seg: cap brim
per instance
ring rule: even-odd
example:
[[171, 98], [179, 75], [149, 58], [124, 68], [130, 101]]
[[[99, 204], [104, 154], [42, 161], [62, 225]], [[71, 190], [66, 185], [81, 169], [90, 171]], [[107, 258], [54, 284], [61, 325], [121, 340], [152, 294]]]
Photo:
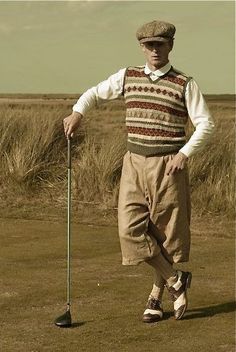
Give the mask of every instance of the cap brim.
[[155, 41], [158, 42], [167, 42], [172, 38], [160, 37], [149, 37], [147, 38], [143, 38], [139, 40], [140, 43], [151, 42]]

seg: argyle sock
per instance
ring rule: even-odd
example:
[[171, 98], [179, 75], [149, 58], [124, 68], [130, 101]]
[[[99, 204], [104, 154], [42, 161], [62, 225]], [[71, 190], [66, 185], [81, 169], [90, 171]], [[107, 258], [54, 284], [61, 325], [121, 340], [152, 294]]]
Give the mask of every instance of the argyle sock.
[[154, 282], [152, 290], [149, 297], [152, 298], [150, 297], [160, 300], [158, 301], [162, 301], [162, 298], [164, 290], [165, 281], [158, 270], [155, 270], [154, 278]]
[[159, 272], [155, 270], [154, 278], [154, 282], [152, 290], [148, 298], [148, 302], [147, 303], [146, 308], [143, 314], [143, 321], [147, 323], [157, 322], [163, 318], [162, 298], [163, 293], [164, 289], [165, 280], [164, 280]]
[[159, 253], [159, 255], [157, 256], [147, 260], [146, 262], [154, 268], [158, 276], [159, 272], [160, 274], [165, 281], [166, 281], [169, 286], [172, 286], [177, 282], [178, 278], [177, 271], [173, 268], [172, 264], [168, 262], [162, 254], [163, 253]]

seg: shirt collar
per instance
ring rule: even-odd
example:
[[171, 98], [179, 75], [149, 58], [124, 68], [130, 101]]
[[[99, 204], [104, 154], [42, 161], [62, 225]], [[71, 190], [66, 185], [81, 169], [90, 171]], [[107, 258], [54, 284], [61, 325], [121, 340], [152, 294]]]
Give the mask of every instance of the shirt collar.
[[167, 64], [159, 69], [158, 69], [155, 71], [151, 71], [147, 64], [147, 62], [144, 69], [145, 74], [149, 75], [152, 80], [154, 80], [162, 76], [168, 72], [171, 68], [171, 65], [169, 61]]

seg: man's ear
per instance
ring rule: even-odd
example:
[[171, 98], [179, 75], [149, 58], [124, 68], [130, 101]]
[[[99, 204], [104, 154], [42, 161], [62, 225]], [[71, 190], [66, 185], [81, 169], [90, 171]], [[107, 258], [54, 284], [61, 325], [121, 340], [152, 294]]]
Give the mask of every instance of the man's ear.
[[174, 41], [172, 38], [169, 42], [170, 48], [170, 50], [172, 50], [174, 45]]

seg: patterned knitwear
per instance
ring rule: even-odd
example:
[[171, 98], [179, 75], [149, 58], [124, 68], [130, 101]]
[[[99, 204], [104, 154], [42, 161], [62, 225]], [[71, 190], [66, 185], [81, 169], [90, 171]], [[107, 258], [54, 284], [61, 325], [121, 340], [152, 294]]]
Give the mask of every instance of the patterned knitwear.
[[172, 67], [167, 73], [153, 82], [150, 78], [144, 71], [144, 66], [140, 67], [129, 67], [126, 71], [124, 85], [124, 95], [126, 107], [126, 124], [128, 135], [128, 140], [127, 144], [128, 150], [134, 153], [146, 156], [159, 155], [164, 155], [176, 153], [183, 147], [186, 142], [185, 128], [188, 118], [188, 113], [185, 104], [185, 91], [187, 83], [191, 78]]

